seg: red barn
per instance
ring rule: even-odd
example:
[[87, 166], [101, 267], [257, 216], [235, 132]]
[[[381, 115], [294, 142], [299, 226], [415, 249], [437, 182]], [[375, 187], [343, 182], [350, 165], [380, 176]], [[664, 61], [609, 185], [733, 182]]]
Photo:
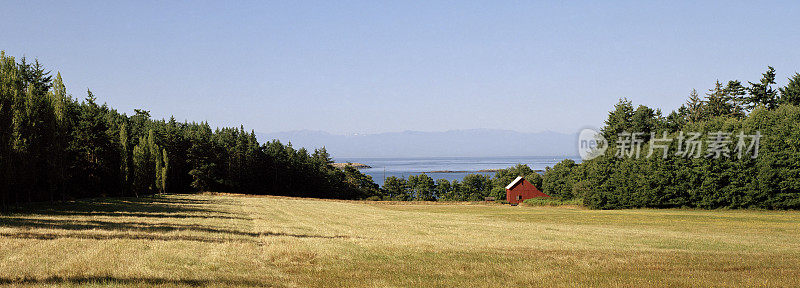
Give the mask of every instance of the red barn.
[[523, 178], [518, 176], [515, 180], [505, 187], [507, 192], [507, 201], [512, 204], [518, 204], [522, 202], [527, 199], [538, 197], [551, 197], [542, 192], [532, 184]]

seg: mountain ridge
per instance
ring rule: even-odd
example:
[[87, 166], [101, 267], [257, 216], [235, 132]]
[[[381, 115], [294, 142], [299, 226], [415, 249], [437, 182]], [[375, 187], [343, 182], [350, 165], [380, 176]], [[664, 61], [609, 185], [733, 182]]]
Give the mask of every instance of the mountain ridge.
[[269, 133], [255, 132], [260, 142], [276, 139], [285, 143], [289, 141], [296, 150], [302, 147], [310, 150], [323, 147], [333, 156], [338, 158], [347, 157], [483, 157], [506, 156], [577, 156], [577, 134], [568, 134], [551, 131], [533, 132], [519, 132], [514, 130], [477, 128], [473, 129], [438, 131], [424, 131], [408, 130], [397, 132], [387, 132], [368, 134], [335, 134], [325, 131], [304, 129]]

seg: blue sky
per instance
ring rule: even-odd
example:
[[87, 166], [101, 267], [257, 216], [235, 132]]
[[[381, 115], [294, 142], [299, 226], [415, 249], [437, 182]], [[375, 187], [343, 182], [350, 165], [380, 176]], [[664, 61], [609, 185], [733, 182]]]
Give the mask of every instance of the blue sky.
[[411, 130], [432, 131], [481, 128], [574, 133], [585, 126], [600, 126], [612, 105], [622, 96], [652, 107], [672, 110], [682, 104], [692, 87], [705, 92], [718, 79], [756, 81], [769, 64], [778, 69], [779, 85], [800, 68], [800, 1], [758, 3], [687, 1], [576, 1], [567, 3], [523, 1], [419, 1], [319, 1], [246, 2], [242, 1], [91, 1], [4, 1], [1, 10], [0, 49], [11, 55], [35, 58], [63, 75], [70, 93], [82, 99], [88, 87], [102, 100], [128, 114], [135, 108], [148, 109], [156, 119], [173, 115], [179, 120], [207, 121], [216, 126], [242, 125], [263, 132], [309, 129], [344, 134]]

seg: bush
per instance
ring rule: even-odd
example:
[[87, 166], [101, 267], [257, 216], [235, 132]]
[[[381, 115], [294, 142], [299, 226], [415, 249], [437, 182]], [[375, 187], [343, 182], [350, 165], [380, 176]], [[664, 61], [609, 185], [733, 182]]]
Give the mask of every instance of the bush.
[[522, 202], [528, 206], [583, 206], [583, 200], [579, 198], [567, 199], [563, 199], [555, 197], [537, 197], [535, 198], [527, 199]]
[[574, 197], [573, 193], [573, 171], [576, 164], [572, 159], [566, 159], [551, 167], [547, 167], [543, 178], [542, 187], [545, 194], [556, 197], [560, 197], [566, 199], [570, 199]]

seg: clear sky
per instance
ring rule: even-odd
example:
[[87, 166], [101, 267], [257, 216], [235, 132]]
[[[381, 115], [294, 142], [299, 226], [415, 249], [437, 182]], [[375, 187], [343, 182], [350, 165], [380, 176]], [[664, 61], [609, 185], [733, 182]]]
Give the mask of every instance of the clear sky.
[[670, 111], [682, 104], [692, 87], [704, 92], [718, 79], [756, 81], [769, 64], [777, 69], [780, 85], [800, 67], [800, 1], [764, 2], [753, 5], [745, 2], [665, 1], [593, 1], [562, 3], [546, 1], [419, 1], [274, 1], [214, 1], [91, 1], [4, 1], [0, 6], [0, 48], [11, 55], [37, 58], [52, 70], [61, 71], [70, 93], [82, 99], [88, 87], [103, 101], [129, 114], [136, 108], [150, 110], [153, 116], [211, 122], [212, 126], [244, 126], [263, 132], [309, 129], [345, 134], [410, 130], [437, 131], [456, 129], [495, 128], [531, 132], [549, 130], [571, 134], [586, 126], [600, 126], [617, 98], [626, 97], [638, 103]]

